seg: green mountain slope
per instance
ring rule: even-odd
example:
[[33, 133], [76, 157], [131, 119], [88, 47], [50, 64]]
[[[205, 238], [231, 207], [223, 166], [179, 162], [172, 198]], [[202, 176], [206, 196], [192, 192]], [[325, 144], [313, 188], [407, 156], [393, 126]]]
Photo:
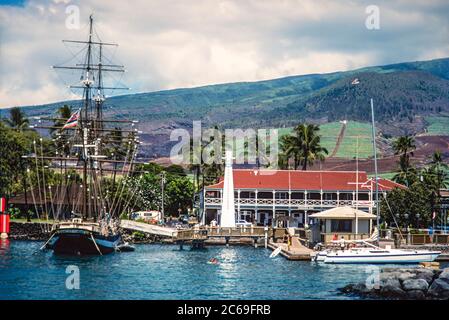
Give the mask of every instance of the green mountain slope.
[[[167, 155], [170, 147], [169, 134], [173, 128], [191, 128], [193, 120], [202, 120], [203, 126], [240, 127], [244, 128], [277, 127], [291, 127], [303, 119], [319, 123], [331, 122], [340, 120], [369, 121], [369, 98], [374, 97], [376, 109], [376, 118], [380, 128], [385, 134], [392, 135], [423, 132], [428, 124], [424, 117], [437, 117], [449, 114], [449, 58], [429, 61], [400, 63], [384, 66], [369, 67], [353, 71], [295, 76], [264, 81], [232, 83], [119, 96], [108, 99], [104, 114], [110, 117], [140, 119], [140, 129], [146, 132], [143, 138], [145, 142], [144, 151], [149, 156], [160, 156]], [[61, 103], [46, 105], [25, 107], [26, 113], [31, 116], [54, 114]], [[360, 79], [360, 84], [354, 87], [350, 82], [356, 77]], [[75, 106], [79, 102], [68, 102]]]

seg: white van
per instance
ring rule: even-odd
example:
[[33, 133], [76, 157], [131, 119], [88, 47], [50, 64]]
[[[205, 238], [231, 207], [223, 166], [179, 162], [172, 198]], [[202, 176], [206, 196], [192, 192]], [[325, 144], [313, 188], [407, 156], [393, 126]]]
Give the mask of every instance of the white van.
[[148, 211], [140, 211], [131, 213], [131, 219], [133, 220], [137, 220], [141, 219], [150, 222], [148, 221], [154, 220], [158, 221], [161, 220], [161, 212], [156, 210], [152, 210]]

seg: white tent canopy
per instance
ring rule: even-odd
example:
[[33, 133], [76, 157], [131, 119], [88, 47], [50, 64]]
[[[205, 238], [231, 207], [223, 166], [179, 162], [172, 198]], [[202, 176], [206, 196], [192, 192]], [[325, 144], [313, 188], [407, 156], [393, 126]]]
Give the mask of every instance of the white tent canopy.
[[346, 206], [341, 206], [343, 207], [338, 207], [327, 210], [309, 215], [310, 218], [327, 219], [376, 219], [376, 215], [359, 210], [352, 207]]

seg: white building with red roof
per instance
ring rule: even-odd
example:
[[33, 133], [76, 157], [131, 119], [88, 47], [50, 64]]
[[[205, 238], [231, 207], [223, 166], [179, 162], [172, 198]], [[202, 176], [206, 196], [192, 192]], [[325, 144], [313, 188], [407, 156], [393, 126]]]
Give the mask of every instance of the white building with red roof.
[[[310, 223], [308, 216], [314, 213], [341, 206], [350, 206], [366, 212], [373, 213], [375, 189], [375, 181], [367, 176], [365, 171], [317, 171], [233, 169], [235, 205], [237, 220], [243, 220], [261, 226], [303, 227], [306, 222]], [[222, 202], [223, 178], [219, 183], [205, 187], [202, 193], [202, 215], [201, 220], [203, 224], [209, 224], [213, 220], [219, 222]], [[385, 193], [396, 187], [403, 188], [405, 187], [387, 179], [378, 179], [379, 192]]]

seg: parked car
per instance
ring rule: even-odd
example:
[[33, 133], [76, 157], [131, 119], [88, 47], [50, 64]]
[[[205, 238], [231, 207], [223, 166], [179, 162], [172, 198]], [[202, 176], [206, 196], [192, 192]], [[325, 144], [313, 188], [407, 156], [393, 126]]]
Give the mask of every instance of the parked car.
[[239, 220], [237, 221], [236, 222], [236, 227], [251, 227], [252, 225], [253, 224], [244, 220]]
[[134, 220], [143, 220], [147, 222], [152, 222], [157, 223], [161, 218], [161, 214], [159, 211], [153, 210], [149, 210], [151, 211], [143, 211], [133, 212], [131, 215], [131, 219]]

